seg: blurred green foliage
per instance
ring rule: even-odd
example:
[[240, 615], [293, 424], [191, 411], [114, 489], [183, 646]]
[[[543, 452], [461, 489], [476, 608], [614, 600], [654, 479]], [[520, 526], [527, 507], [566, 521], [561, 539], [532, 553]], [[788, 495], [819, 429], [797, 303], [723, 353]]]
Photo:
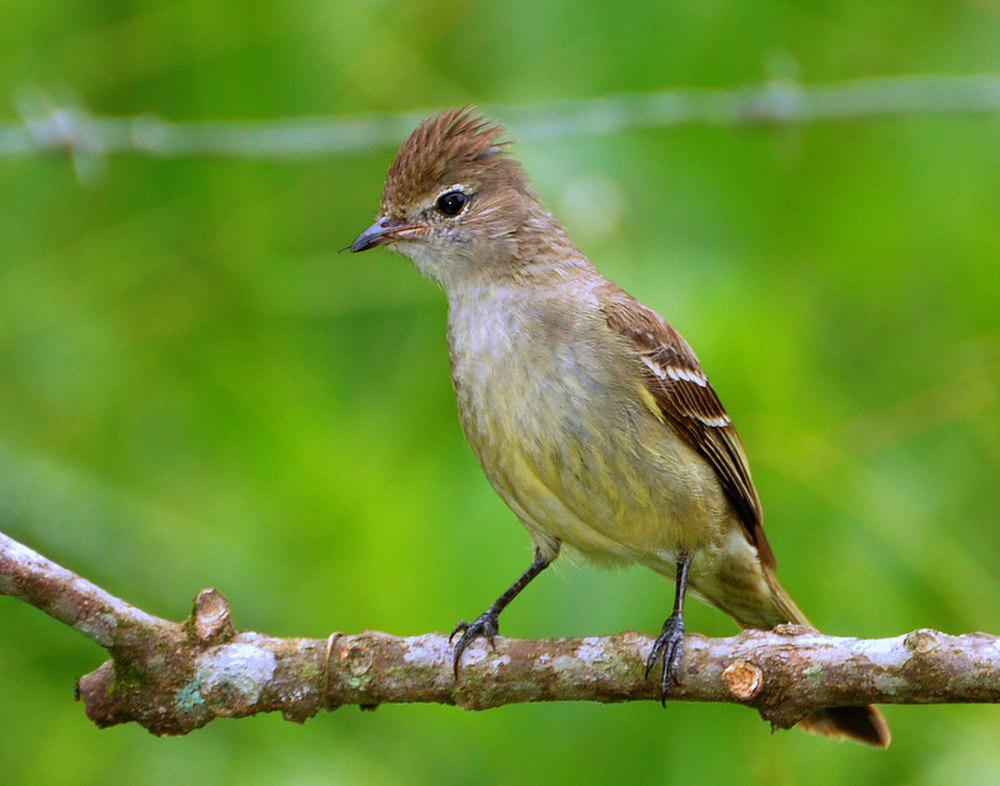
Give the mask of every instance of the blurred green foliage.
[[[0, 528], [151, 612], [180, 619], [197, 589], [216, 585], [231, 599], [238, 624], [282, 635], [374, 628], [405, 634], [445, 629], [480, 610], [527, 564], [529, 539], [485, 482], [458, 429], [444, 349], [444, 298], [397, 256], [335, 254], [373, 217], [390, 149], [347, 157], [273, 161], [115, 157], [95, 183], [81, 184], [63, 156], [0, 160]], [[818, 624], [832, 632], [876, 636], [928, 626], [955, 632], [1000, 628], [998, 573], [998, 126], [994, 117], [882, 119], [781, 129], [676, 128], [517, 146], [540, 191], [601, 269], [676, 323], [697, 349], [745, 437], [784, 581]], [[0, 118], [13, 119], [21, 91], [39, 87], [105, 114], [155, 112], [174, 119], [257, 118], [584, 97], [676, 86], [726, 87], [763, 81], [773, 67], [809, 82], [880, 74], [981, 72], [997, 68], [998, 8], [989, 2], [538, 3], [150, 2], [15, 0], [0, 5]], [[674, 704], [517, 706], [475, 715], [433, 705], [337, 711], [296, 727], [275, 716], [217, 723], [186, 738], [156, 740], [134, 725], [98, 732], [72, 701], [72, 680], [103, 660], [95, 646], [23, 604], [0, 600], [0, 781], [6, 783], [466, 783], [595, 782], [680, 783], [996, 783], [1000, 735], [995, 708], [889, 707], [895, 746], [885, 754], [792, 733], [772, 735], [754, 714], [736, 707]], [[646, 570], [607, 573], [566, 563], [538, 581], [503, 618], [508, 635], [544, 636], [658, 629], [673, 590]], [[729, 619], [693, 602], [688, 625], [711, 635], [732, 632]]]

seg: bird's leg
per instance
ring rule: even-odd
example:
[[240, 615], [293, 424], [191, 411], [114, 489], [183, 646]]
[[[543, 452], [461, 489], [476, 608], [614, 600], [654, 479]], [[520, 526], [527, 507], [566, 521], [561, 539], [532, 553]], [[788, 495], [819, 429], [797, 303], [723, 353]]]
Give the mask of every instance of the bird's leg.
[[535, 559], [524, 573], [483, 613], [471, 623], [462, 620], [456, 625], [449, 638], [450, 643], [458, 633], [462, 633], [453, 651], [453, 671], [457, 679], [462, 654], [467, 646], [478, 636], [484, 636], [494, 649], [494, 638], [498, 632], [498, 619], [501, 612], [530, 582], [550, 564], [550, 560], [546, 559], [536, 550]]
[[664, 707], [672, 683], [678, 683], [678, 673], [682, 654], [684, 633], [683, 608], [688, 574], [691, 558], [689, 554], [682, 552], [677, 560], [675, 600], [672, 614], [664, 622], [660, 636], [656, 639], [646, 662], [645, 676], [647, 677], [658, 660], [662, 661], [663, 667], [661, 679], [661, 703]]

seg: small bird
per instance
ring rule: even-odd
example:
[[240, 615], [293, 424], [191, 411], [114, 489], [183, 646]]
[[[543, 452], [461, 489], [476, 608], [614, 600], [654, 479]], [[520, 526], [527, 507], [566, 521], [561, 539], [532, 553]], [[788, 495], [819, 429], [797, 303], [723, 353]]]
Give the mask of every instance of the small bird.
[[[685, 628], [683, 610], [687, 590], [730, 615], [744, 628], [769, 629], [783, 623], [810, 624], [775, 578], [775, 559], [763, 530], [763, 514], [741, 440], [690, 345], [666, 320], [603, 277], [573, 243], [560, 223], [540, 202], [520, 165], [509, 154], [503, 129], [467, 107], [428, 117], [405, 141], [387, 172], [378, 219], [351, 244], [353, 253], [385, 245], [411, 259], [420, 272], [442, 287], [448, 299], [448, 349], [462, 428], [490, 483], [524, 525], [534, 543], [534, 560], [524, 573], [473, 622], [459, 622], [454, 631], [453, 667], [457, 679], [463, 650], [478, 636], [493, 644], [502, 610], [569, 545], [597, 564], [639, 563], [675, 581], [675, 602], [646, 661], [646, 675], [659, 664], [662, 700], [678, 680]], [[831, 708], [806, 718], [799, 725], [812, 732], [887, 748], [890, 731], [877, 709], [869, 706]]]

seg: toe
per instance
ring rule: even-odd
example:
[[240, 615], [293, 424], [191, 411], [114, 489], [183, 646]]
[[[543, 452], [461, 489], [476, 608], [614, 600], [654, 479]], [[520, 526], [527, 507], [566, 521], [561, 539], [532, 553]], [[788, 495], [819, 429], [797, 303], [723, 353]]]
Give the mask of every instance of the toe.
[[661, 678], [660, 692], [661, 706], [665, 708], [667, 699], [668, 699], [670, 691], [670, 678], [669, 671], [664, 667]]
[[682, 640], [679, 639], [676, 644], [671, 653], [669, 664], [669, 670], [673, 684], [680, 685], [680, 670], [683, 647]]
[[646, 661], [644, 678], [648, 678], [650, 673], [656, 664], [663, 649], [664, 644], [662, 637], [655, 640]]
[[467, 630], [464, 630], [458, 641], [453, 648], [452, 661], [454, 675], [457, 679], [459, 673], [462, 656], [467, 645], [471, 638]]

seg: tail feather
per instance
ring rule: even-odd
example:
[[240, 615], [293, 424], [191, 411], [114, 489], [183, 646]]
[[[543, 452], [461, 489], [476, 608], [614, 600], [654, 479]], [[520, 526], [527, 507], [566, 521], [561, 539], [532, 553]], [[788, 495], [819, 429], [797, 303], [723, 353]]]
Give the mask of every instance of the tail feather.
[[[887, 724], [880, 712], [872, 705], [864, 706], [827, 708], [807, 717], [798, 723], [798, 727], [808, 732], [833, 738], [850, 739], [882, 749], [888, 748], [891, 740], [891, 734]], [[772, 628], [779, 624], [790, 623], [813, 627], [807, 618], [784, 589], [770, 570], [766, 566], [763, 570], [765, 580], [770, 590], [772, 603], [769, 607], [759, 607], [754, 614], [741, 614], [736, 621], [745, 628]], [[751, 619], [743, 619], [739, 617], [754, 617]]]
[[834, 738], [854, 740], [881, 749], [888, 748], [891, 741], [891, 734], [885, 719], [873, 705], [854, 707], [838, 707], [825, 709], [806, 718], [799, 722], [798, 727], [811, 733]]

